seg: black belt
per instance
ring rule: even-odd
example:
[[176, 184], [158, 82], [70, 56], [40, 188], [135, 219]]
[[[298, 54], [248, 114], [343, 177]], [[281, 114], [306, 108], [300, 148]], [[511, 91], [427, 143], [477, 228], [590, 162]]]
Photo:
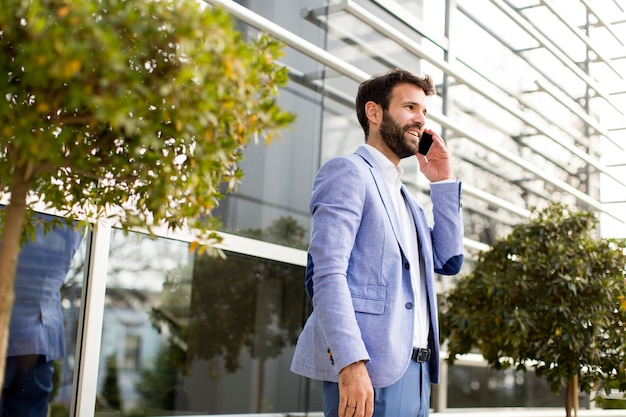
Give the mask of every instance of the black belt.
[[412, 354], [411, 356], [411, 360], [418, 362], [427, 362], [430, 358], [431, 354], [431, 350], [430, 349], [422, 348], [413, 348]]

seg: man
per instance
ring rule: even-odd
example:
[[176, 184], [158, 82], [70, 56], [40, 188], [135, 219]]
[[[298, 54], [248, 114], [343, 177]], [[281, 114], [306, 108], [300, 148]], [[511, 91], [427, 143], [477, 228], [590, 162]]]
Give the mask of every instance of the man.
[[[426, 97], [436, 92], [430, 76], [418, 77], [403, 70], [395, 70], [360, 84], [356, 100], [357, 116], [365, 134], [365, 143], [352, 155], [335, 158], [321, 166], [314, 183], [310, 205], [313, 220], [306, 275], [306, 288], [314, 308], [299, 338], [291, 368], [297, 374], [323, 381], [324, 412], [326, 417], [378, 416], [429, 416], [430, 384], [439, 382], [439, 339], [434, 273], [451, 275], [459, 272], [463, 259], [461, 199], [461, 183], [452, 177], [449, 155], [442, 138], [429, 129], [425, 129]], [[430, 229], [422, 207], [406, 190], [400, 181], [403, 169], [397, 164], [405, 157], [417, 157], [420, 170], [431, 183], [434, 224]], [[418, 144], [425, 132], [432, 134], [433, 143], [427, 156], [418, 153]]]
[[9, 339], [3, 388], [0, 400], [0, 417], [24, 416], [33, 417], [44, 417], [48, 415], [48, 403], [53, 387], [54, 360], [65, 356], [65, 336], [60, 291], [70, 267], [72, 259], [82, 240], [82, 231], [76, 231], [62, 224], [45, 234], [43, 222], [49, 221], [54, 217], [40, 213], [35, 221], [38, 222], [36, 239], [25, 244], [20, 250], [15, 278], [15, 298], [9, 328]]

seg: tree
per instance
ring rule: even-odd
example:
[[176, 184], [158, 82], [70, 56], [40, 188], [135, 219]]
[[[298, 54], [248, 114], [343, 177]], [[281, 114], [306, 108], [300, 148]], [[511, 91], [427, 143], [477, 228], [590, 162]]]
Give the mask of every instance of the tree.
[[121, 396], [118, 379], [118, 369], [116, 355], [115, 353], [107, 357], [106, 368], [106, 374], [104, 382], [103, 395], [107, 408], [115, 410], [121, 410], [122, 405]]
[[237, 166], [246, 145], [261, 134], [268, 142], [295, 117], [279, 108], [275, 94], [287, 81], [287, 70], [275, 63], [283, 45], [265, 35], [246, 42], [227, 13], [218, 9], [204, 8], [195, 0], [72, 0], [6, 0], [0, 10], [0, 170], [0, 194], [10, 200], [5, 210], [0, 210], [3, 242], [0, 252], [0, 385], [3, 375], [8, 323], [13, 302], [13, 281], [20, 241], [25, 232], [32, 233], [28, 218], [37, 204], [79, 220], [78, 226], [103, 217], [114, 217], [124, 229], [165, 224], [171, 230], [186, 226], [195, 231], [200, 245], [218, 238], [211, 212], [222, 197], [219, 185], [226, 183], [230, 192], [242, 175]]
[[176, 410], [176, 400], [178, 395], [180, 395], [180, 389], [178, 381], [178, 371], [185, 362], [185, 352], [178, 345], [171, 343], [160, 348], [154, 361], [150, 367], [145, 368], [140, 371], [140, 379], [135, 387], [142, 399], [144, 408], [155, 408], [161, 410]]
[[504, 369], [515, 365], [521, 372], [533, 367], [539, 377], [545, 377], [553, 394], [566, 389], [566, 416], [577, 415], [579, 388], [589, 394], [593, 388], [608, 390], [612, 383], [622, 391], [626, 390], [626, 365], [625, 361], [626, 339], [626, 293], [625, 282], [626, 240], [594, 238], [593, 232], [598, 222], [591, 212], [575, 211], [555, 202], [543, 210], [534, 209], [529, 223], [517, 225], [507, 237], [500, 239], [488, 250], [480, 253], [473, 272], [459, 280], [458, 284], [442, 297], [441, 331], [442, 341], [447, 339], [449, 352], [448, 363], [453, 364], [457, 356], [477, 348], [494, 369]]
[[[183, 282], [179, 277], [188, 277], [186, 273], [171, 277], [164, 286], [163, 293], [174, 290], [169, 297], [162, 297], [162, 305], [151, 310], [151, 319], [155, 328], [159, 330], [167, 328], [170, 335], [168, 344], [150, 369], [143, 370], [141, 379], [137, 386], [146, 405], [164, 407], [154, 399], [164, 398], [160, 392], [166, 388], [177, 395], [184, 394], [173, 389], [178, 383], [175, 377], [178, 373], [186, 374], [197, 360], [208, 361], [210, 378], [217, 379], [222, 376], [221, 372], [236, 373], [241, 367], [242, 352], [247, 351], [250, 357], [258, 360], [256, 394], [253, 410], [257, 412], [266, 412], [263, 402], [265, 362], [280, 355], [287, 347], [294, 346], [306, 315], [304, 310], [306, 295], [302, 290], [302, 267], [269, 260], [262, 262], [250, 256], [230, 253], [227, 258], [202, 256], [195, 258], [191, 282]], [[266, 229], [245, 229], [240, 232], [244, 235], [298, 248], [306, 247], [306, 229], [290, 216], [277, 218]], [[188, 298], [187, 293], [191, 299], [188, 310], [181, 308]], [[174, 406], [172, 400], [167, 406]]]

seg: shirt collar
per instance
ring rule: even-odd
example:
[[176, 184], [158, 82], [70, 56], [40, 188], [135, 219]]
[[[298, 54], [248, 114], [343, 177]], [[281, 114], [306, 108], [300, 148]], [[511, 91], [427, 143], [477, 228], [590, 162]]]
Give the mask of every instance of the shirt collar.
[[391, 184], [393, 184], [399, 181], [404, 171], [402, 167], [398, 165], [394, 165], [384, 154], [374, 147], [368, 144], [361, 145], [366, 148], [370, 152], [374, 158], [379, 168], [382, 172], [386, 180]]

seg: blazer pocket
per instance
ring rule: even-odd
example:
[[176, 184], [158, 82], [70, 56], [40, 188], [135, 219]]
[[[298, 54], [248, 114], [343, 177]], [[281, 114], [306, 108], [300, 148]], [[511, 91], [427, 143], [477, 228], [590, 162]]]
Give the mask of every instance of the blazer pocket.
[[351, 288], [352, 301], [355, 312], [374, 314], [383, 314], [385, 309], [386, 299], [386, 287], [378, 285], [372, 285], [362, 288]]

